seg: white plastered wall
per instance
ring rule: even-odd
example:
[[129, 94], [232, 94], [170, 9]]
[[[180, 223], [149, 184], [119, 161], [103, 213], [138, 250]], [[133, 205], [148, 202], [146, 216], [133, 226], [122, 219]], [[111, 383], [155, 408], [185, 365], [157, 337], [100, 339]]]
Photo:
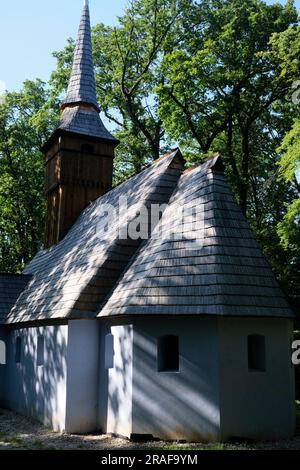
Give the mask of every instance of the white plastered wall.
[[[51, 427], [56, 431], [65, 431], [66, 399], [66, 365], [68, 334], [68, 325], [52, 325], [27, 328], [10, 329], [8, 344], [8, 359], [6, 367], [5, 402], [6, 406], [22, 414], [30, 416]], [[44, 337], [44, 364], [37, 366], [37, 343], [39, 334]], [[17, 337], [21, 337], [21, 361], [16, 364], [16, 345]]]
[[99, 377], [99, 322], [95, 320], [74, 320], [69, 322], [67, 367], [67, 395], [66, 418], [66, 431], [70, 433], [86, 433], [95, 431], [97, 427], [98, 384]]
[[[132, 430], [132, 395], [133, 335], [133, 326], [125, 320], [122, 324], [118, 324], [114, 321], [101, 321], [101, 337], [100, 356], [99, 397], [98, 420], [98, 426], [104, 432], [130, 437]], [[113, 335], [113, 344], [114, 348], [113, 361], [113, 368], [106, 369], [107, 362], [105, 356], [105, 337], [108, 335]]]
[[[293, 436], [295, 421], [295, 398], [294, 371], [291, 361], [291, 343], [293, 332], [293, 326], [292, 321], [278, 318], [227, 318], [218, 319], [220, 348], [220, 370], [221, 430], [222, 438], [239, 437], [258, 439], [274, 439]], [[265, 335], [266, 363], [266, 372], [248, 370], [248, 335]]]
[[[219, 351], [217, 337], [217, 319], [201, 317], [183, 317], [153, 318], [141, 318], [136, 320], [134, 324], [133, 395], [133, 416], [132, 433], [137, 435], [150, 434], [154, 437], [164, 439], [180, 439], [190, 441], [218, 441], [220, 426], [219, 403], [219, 370], [218, 365]], [[157, 355], [157, 338], [165, 335], [177, 335], [179, 339], [179, 372], [158, 372]]]

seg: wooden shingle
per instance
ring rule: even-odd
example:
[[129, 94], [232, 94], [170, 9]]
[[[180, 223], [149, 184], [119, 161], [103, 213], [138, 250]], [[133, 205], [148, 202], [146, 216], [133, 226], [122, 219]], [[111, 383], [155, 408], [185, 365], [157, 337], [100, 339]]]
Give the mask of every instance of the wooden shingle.
[[[274, 275], [229, 188], [219, 169], [217, 156], [202, 165], [183, 174], [160, 223], [154, 231], [151, 238], [140, 250], [99, 312], [98, 317], [125, 315], [231, 315], [292, 317], [293, 313], [276, 281]], [[183, 213], [183, 222], [179, 215], [179, 206], [192, 209]], [[174, 238], [167, 230], [171, 228], [181, 239]], [[158, 231], [162, 236], [157, 236]]]
[[[159, 203], [164, 203], [168, 201], [176, 186], [183, 169], [183, 161], [179, 150], [174, 150], [141, 172], [110, 191], [90, 205], [81, 215], [64, 239], [56, 245], [38, 254], [27, 267], [24, 272], [33, 276], [27, 288], [21, 295], [7, 318], [8, 323], [50, 319], [78, 317], [80, 311], [82, 317], [96, 317], [98, 306], [113, 287], [130, 260], [144, 240], [119, 240], [115, 229], [119, 227], [126, 227], [136, 210], [143, 205], [148, 205], [152, 199]], [[117, 226], [110, 224], [108, 231], [99, 225], [102, 207], [108, 203], [117, 208], [120, 196], [126, 196], [128, 201], [128, 209], [116, 222]], [[166, 177], [169, 183], [165, 187]], [[161, 192], [161, 182], [164, 188]]]

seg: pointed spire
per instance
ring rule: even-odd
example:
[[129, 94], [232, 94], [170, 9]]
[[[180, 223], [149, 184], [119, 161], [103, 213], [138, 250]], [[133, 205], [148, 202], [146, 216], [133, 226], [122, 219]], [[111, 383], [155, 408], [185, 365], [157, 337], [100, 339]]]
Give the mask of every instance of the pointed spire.
[[88, 0], [84, 0], [83, 9], [78, 34], [71, 75], [67, 92], [67, 95], [62, 106], [63, 110], [67, 105], [82, 104], [88, 104], [93, 106], [98, 111], [100, 111], [96, 96], [96, 89], [92, 53], [91, 28], [90, 22], [89, 5]]
[[100, 117], [100, 108], [97, 99], [92, 53], [91, 29], [90, 22], [89, 5], [88, 0], [84, 0], [84, 4], [79, 29], [77, 41], [74, 56], [72, 70], [66, 97], [62, 104], [62, 112], [57, 131], [65, 131], [102, 139], [113, 142], [116, 145], [120, 142], [113, 137], [105, 127]]

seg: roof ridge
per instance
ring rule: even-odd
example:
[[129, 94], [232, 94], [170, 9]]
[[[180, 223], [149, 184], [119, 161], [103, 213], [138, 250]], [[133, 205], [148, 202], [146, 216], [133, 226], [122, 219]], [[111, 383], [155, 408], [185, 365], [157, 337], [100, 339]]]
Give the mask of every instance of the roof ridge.
[[172, 153], [179, 152], [182, 157], [182, 154], [179, 147], [174, 147], [176, 148], [172, 149], [161, 156], [157, 159], [154, 160], [148, 165], [144, 167], [146, 168], [157, 163], [171, 155]]
[[208, 169], [211, 169], [215, 167], [218, 163], [222, 165], [223, 166], [219, 152], [217, 152], [204, 159], [203, 161], [188, 168], [183, 172], [183, 175], [185, 175], [191, 172], [192, 171], [199, 169], [202, 167], [206, 165], [210, 162], [212, 162], [212, 165], [208, 166], [207, 170]]
[[126, 183], [132, 179], [133, 178], [139, 175], [156, 164], [161, 162], [164, 159], [171, 156], [174, 152], [174, 158], [179, 150], [181, 157], [182, 155], [180, 150], [178, 147], [168, 152], [162, 156], [158, 159], [155, 160], [149, 164], [144, 166], [141, 170], [128, 177], [127, 179], [117, 184], [108, 190], [99, 197], [90, 202], [92, 204], [96, 201], [122, 185]]

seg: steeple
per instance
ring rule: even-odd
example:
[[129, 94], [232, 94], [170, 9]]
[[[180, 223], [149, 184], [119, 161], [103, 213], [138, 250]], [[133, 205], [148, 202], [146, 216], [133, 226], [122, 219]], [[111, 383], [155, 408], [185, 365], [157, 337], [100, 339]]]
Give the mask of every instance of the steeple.
[[88, 1], [85, 0], [82, 13], [79, 29], [72, 70], [68, 88], [67, 95], [63, 103], [62, 109], [69, 105], [80, 104], [85, 104], [92, 105], [99, 112], [100, 108], [97, 102], [95, 81], [93, 63], [92, 52], [91, 31]]
[[45, 157], [46, 178], [45, 191], [48, 200], [45, 234], [45, 246], [49, 247], [56, 243], [63, 238], [82, 211], [89, 202], [95, 199], [111, 188], [113, 167], [114, 150], [119, 141], [113, 137], [105, 127], [100, 117], [100, 107], [97, 101], [93, 61], [89, 7], [88, 0], [84, 0], [84, 4], [78, 34], [71, 75], [66, 97], [61, 106], [61, 118], [57, 128], [42, 149]]
[[101, 138], [119, 143], [109, 132], [105, 127], [99, 115], [100, 111], [100, 107], [97, 101], [92, 51], [92, 47], [90, 17], [88, 0], [84, 0], [84, 4], [80, 23], [74, 56], [72, 70], [66, 97], [62, 104], [62, 114], [58, 129]]

